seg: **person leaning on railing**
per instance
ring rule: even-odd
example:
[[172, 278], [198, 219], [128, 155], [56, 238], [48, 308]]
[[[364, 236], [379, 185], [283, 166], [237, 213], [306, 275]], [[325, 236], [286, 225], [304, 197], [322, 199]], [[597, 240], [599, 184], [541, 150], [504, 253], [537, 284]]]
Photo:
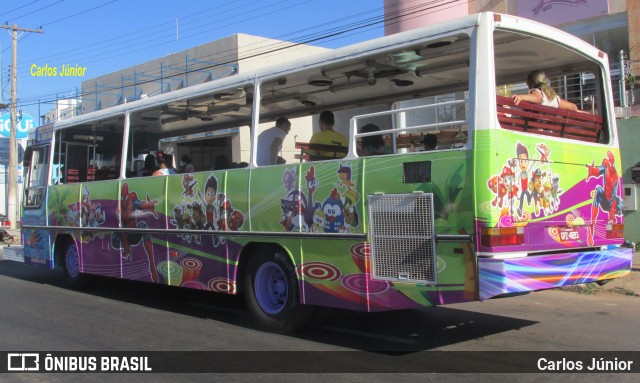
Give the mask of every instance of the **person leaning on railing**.
[[[330, 111], [323, 111], [319, 117], [319, 123], [320, 131], [312, 136], [309, 144], [312, 149], [314, 144], [327, 145], [333, 145], [342, 148], [346, 148], [348, 145], [348, 139], [342, 134], [333, 130], [335, 119], [333, 113]], [[331, 152], [310, 149], [308, 152], [311, 161], [318, 160], [340, 158], [344, 157], [344, 153], [337, 151]]]
[[549, 81], [545, 73], [540, 70], [533, 70], [527, 77], [527, 85], [529, 88], [529, 94], [517, 94], [512, 96], [512, 99], [516, 105], [523, 101], [561, 109], [581, 113], [589, 113], [579, 109], [576, 104], [573, 103], [560, 98], [552, 87], [548, 85]]

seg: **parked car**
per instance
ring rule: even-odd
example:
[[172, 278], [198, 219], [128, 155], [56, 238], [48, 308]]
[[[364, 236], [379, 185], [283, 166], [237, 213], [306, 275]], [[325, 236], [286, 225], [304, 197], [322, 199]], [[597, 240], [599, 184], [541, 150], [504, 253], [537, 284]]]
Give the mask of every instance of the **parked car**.
[[2, 214], [0, 214], [0, 226], [10, 226], [10, 221], [8, 219], [6, 215]]

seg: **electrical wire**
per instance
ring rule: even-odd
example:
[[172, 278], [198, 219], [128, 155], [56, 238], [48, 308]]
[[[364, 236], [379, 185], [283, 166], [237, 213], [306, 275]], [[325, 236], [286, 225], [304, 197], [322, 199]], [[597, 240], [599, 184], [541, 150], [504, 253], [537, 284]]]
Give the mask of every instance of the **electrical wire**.
[[2, 16], [15, 11], [21, 9], [39, 1], [41, 0], [36, 0], [18, 7], [8, 11], [1, 14], [0, 15], [1, 16]]
[[[321, 41], [332, 40], [343, 37], [348, 33], [352, 33], [364, 28], [378, 27], [385, 22], [385, 18], [377, 17], [365, 19], [355, 23], [326, 30], [313, 34], [306, 35], [294, 42], [288, 41], [274, 43], [282, 46], [272, 46], [269, 50], [263, 51], [257, 51], [236, 60], [229, 60], [210, 65], [204, 65], [185, 72], [173, 75], [166, 76], [165, 79], [183, 76], [186, 73], [193, 73], [226, 65], [235, 63], [235, 61], [244, 61], [259, 58], [264, 55], [278, 53], [285, 49], [290, 49], [298, 46], [315, 43]], [[445, 2], [442, 0], [435, 0], [426, 4], [431, 6], [424, 6], [423, 2], [421, 6], [415, 6], [411, 8], [411, 12], [396, 12], [395, 16], [391, 16], [387, 15], [387, 21], [396, 20], [395, 23], [400, 18], [410, 16], [417, 17], [419, 13], [459, 2], [459, 0], [453, 0]], [[20, 105], [25, 106], [37, 104], [37, 102], [28, 102], [35, 99], [31, 97], [28, 99], [23, 99]], [[154, 80], [143, 80], [132, 84], [128, 84], [127, 87], [154, 82]], [[105, 91], [120, 89], [120, 86], [104, 86]], [[96, 91], [84, 92], [83, 96], [95, 95]], [[44, 102], [51, 102], [65, 97], [57, 97], [52, 100], [44, 100]], [[41, 95], [42, 96], [49, 96], [53, 94]], [[57, 91], [57, 96], [61, 93]]]
[[17, 20], [18, 19], [38, 12], [43, 10], [60, 3], [66, 1], [64, 0], [58, 0], [56, 2], [40, 8], [25, 14], [9, 19], [9, 21]]
[[[152, 37], [152, 41], [162, 38], [173, 37], [175, 32], [173, 28], [175, 21], [164, 22], [138, 31], [130, 32], [98, 42], [93, 42], [89, 45], [45, 56], [29, 60], [35, 62], [45, 59], [49, 61], [60, 56], [65, 57], [65, 61], [73, 60], [80, 61], [87, 53], [102, 50], [110, 47], [117, 46], [124, 50], [132, 45], [128, 45], [123, 47], [121, 42], [116, 42], [106, 45], [103, 44], [118, 40], [126, 39], [127, 43], [142, 39], [149, 39], [149, 34], [137, 37], [131, 37], [164, 26], [171, 25], [172, 30], [166, 34], [159, 36], [156, 32]], [[181, 18], [183, 20], [212, 12], [215, 12], [217, 16], [221, 16], [231, 11], [243, 9], [245, 7], [259, 2], [260, 0], [225, 10], [221, 10], [220, 7], [215, 7], [193, 13]], [[204, 15], [200, 20], [206, 19], [208, 24], [219, 21]], [[109, 56], [114, 53], [114, 50], [110, 49], [104, 51], [103, 55]], [[239, 15], [233, 15], [225, 18], [221, 17], [221, 20], [226, 20], [235, 17]], [[69, 53], [81, 51], [80, 54], [69, 56]], [[188, 25], [193, 22], [187, 22], [182, 25]], [[256, 9], [262, 10], [265, 7]], [[56, 62], [61, 64], [63, 62]]]
[[[143, 49], [138, 48], [118, 54], [114, 54], [114, 49], [104, 53], [86, 57], [85, 61], [85, 64], [93, 63], [105, 60], [106, 59], [110, 59], [132, 53], [137, 53], [143, 50], [148, 50], [164, 44], [168, 44], [173, 42], [173, 31], [167, 36], [164, 37], [168, 38], [157, 44], [149, 45], [145, 42], [139, 43], [132, 46], [127, 46], [127, 48], [139, 47], [143, 47]], [[273, 4], [268, 6], [259, 8], [254, 8], [251, 12], [261, 12], [268, 8], [273, 6]], [[19, 72], [28, 72], [28, 66], [23, 66], [25, 67], [19, 68]], [[228, 24], [230, 25], [242, 23], [247, 20], [241, 20], [234, 23]], [[275, 12], [262, 12], [261, 15], [264, 16]], [[96, 58], [96, 60], [90, 61], [86, 61], [88, 58]], [[288, 2], [289, 0], [278, 2], [277, 4]], [[200, 12], [190, 15], [194, 16], [202, 13]], [[54, 61], [50, 66], [56, 66]], [[242, 15], [236, 15], [232, 17], [238, 17]], [[240, 7], [237, 7], [230, 10], [238, 9]], [[105, 58], [100, 59], [103, 56], [108, 56]], [[304, 3], [297, 3], [300, 5]], [[183, 37], [185, 40], [187, 37]]]
[[80, 15], [100, 8], [115, 2], [120, 1], [118, 0], [113, 0], [98, 6], [70, 15], [56, 20], [41, 24], [43, 26], [49, 25]]
[[[261, 57], [266, 54], [275, 53], [285, 49], [289, 49], [298, 46], [312, 43], [313, 42], [337, 37], [337, 36], [363, 28], [384, 22], [384, 18], [375, 21], [369, 20], [361, 21], [370, 23], [360, 26], [352, 26], [345, 30], [331, 30], [332, 33], [321, 35], [294, 43], [290, 42], [279, 42], [287, 45], [271, 49], [270, 51], [255, 53], [238, 59], [237, 61], [248, 60]], [[413, 11], [408, 13], [395, 13], [398, 14], [390, 19], [396, 19], [446, 5], [460, 1], [458, 0], [452, 0], [442, 4], [442, 0], [435, 0], [427, 4], [430, 5], [440, 2], [441, 4], [429, 7], [424, 7], [424, 3], [419, 7], [412, 7]], [[187, 74], [198, 72], [203, 70], [230, 64], [234, 63], [235, 59], [211, 65], [203, 66], [187, 71]], [[118, 85], [110, 87], [107, 85], [103, 85], [103, 91], [118, 90], [121, 88], [121, 84], [118, 80]], [[185, 71], [177, 74], [166, 76], [165, 79], [184, 76]], [[147, 83], [154, 82], [154, 80], [146, 80], [135, 83], [135, 85], [143, 85]], [[95, 91], [83, 93], [83, 96], [96, 95]], [[127, 87], [135, 86], [133, 84], [128, 84]]]

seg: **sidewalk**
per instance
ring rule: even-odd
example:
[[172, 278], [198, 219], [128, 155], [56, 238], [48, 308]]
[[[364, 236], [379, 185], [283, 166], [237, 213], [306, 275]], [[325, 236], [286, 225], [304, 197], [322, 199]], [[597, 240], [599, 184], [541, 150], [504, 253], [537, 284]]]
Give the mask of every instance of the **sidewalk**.
[[631, 273], [625, 277], [616, 279], [602, 286], [591, 286], [596, 284], [579, 285], [584, 289], [578, 292], [588, 294], [604, 292], [615, 293], [632, 296], [640, 297], [640, 251], [636, 251], [634, 254]]

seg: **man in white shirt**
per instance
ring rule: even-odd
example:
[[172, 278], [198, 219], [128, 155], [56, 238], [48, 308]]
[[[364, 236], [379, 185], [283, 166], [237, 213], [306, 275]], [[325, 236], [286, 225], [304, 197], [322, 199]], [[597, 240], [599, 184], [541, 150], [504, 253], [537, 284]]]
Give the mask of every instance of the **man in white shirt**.
[[257, 157], [256, 161], [259, 166], [269, 165], [273, 165], [277, 163], [278, 154], [282, 148], [283, 140], [290, 130], [291, 124], [289, 120], [285, 117], [281, 117], [276, 120], [276, 124], [275, 126], [260, 133], [258, 138]]

